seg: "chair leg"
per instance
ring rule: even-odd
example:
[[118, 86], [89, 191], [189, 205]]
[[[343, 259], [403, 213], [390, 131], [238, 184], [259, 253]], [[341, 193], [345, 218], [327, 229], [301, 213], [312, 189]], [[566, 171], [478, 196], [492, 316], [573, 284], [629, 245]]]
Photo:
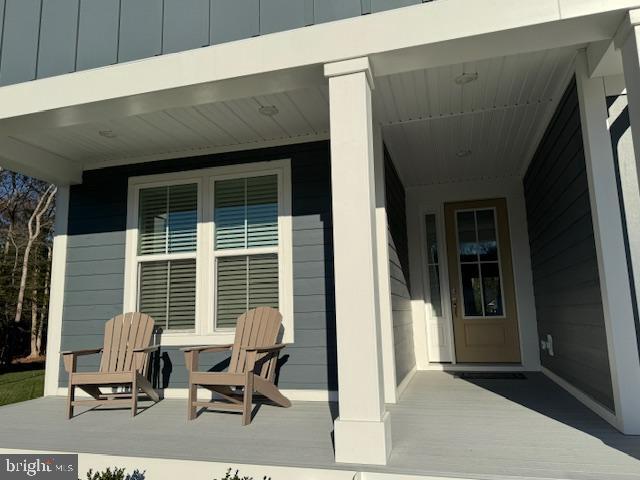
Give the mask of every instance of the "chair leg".
[[197, 385], [190, 382], [189, 380], [188, 395], [188, 420], [194, 420], [196, 417], [196, 412], [197, 406], [196, 408], [195, 402], [197, 402]]
[[131, 391], [132, 397], [132, 404], [131, 409], [132, 417], [135, 417], [137, 413], [138, 390], [137, 376], [135, 372], [134, 371], [133, 375]]
[[254, 381], [254, 376], [253, 372], [246, 372], [246, 378], [244, 387], [243, 404], [243, 414], [242, 418], [243, 426], [249, 425], [251, 422], [251, 418], [253, 403], [252, 399], [253, 395]]
[[68, 387], [67, 408], [67, 416], [70, 420], [73, 416], [74, 410], [75, 390], [75, 386], [72, 382], [72, 375], [70, 372], [69, 377]]

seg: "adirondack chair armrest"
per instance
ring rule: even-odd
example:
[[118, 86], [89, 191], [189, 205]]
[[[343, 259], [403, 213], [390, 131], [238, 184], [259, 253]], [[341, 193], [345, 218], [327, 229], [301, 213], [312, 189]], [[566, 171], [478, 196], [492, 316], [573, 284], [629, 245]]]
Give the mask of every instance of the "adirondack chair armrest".
[[181, 348], [182, 351], [186, 353], [189, 352], [195, 352], [199, 353], [204, 352], [218, 352], [230, 350], [233, 346], [233, 344], [227, 344], [225, 345], [219, 345], [197, 346], [193, 346]]
[[103, 348], [101, 347], [102, 348], [86, 349], [81, 350], [65, 351], [60, 351], [61, 355], [68, 355], [81, 356], [85, 355], [96, 354], [102, 352]]
[[75, 373], [77, 357], [82, 356], [101, 353], [103, 350], [103, 348], [95, 348], [93, 349], [87, 349], [71, 351], [62, 351], [60, 352], [63, 357], [63, 361], [66, 373]]
[[289, 345], [286, 344], [277, 344], [273, 345], [264, 347], [241, 347], [241, 349], [246, 351], [247, 352], [266, 353], [279, 351], [283, 349], [287, 346]]
[[132, 351], [135, 353], [149, 353], [153, 351], [157, 351], [160, 347], [160, 345], [150, 345], [152, 346], [136, 348]]

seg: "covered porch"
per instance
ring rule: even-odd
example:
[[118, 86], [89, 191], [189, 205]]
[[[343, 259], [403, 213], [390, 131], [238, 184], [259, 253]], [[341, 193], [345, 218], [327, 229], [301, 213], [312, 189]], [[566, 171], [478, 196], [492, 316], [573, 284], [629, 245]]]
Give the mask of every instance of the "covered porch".
[[[326, 478], [404, 474], [468, 478], [630, 479], [638, 475], [638, 440], [617, 432], [640, 433], [637, 405], [640, 377], [629, 267], [637, 260], [624, 242], [638, 242], [638, 229], [624, 224], [607, 118], [607, 97], [622, 94], [625, 80], [611, 37], [632, 22], [623, 10], [519, 29], [475, 31], [457, 40], [433, 39], [380, 52], [358, 49], [308, 58], [285, 54], [290, 32], [264, 39], [271, 47], [253, 50], [254, 40], [7, 87], [0, 95], [11, 106], [0, 120], [4, 165], [61, 184], [52, 281], [45, 399], [2, 409], [2, 448], [76, 451], [109, 456], [247, 464], [261, 478], [264, 466], [328, 470]], [[278, 172], [284, 186], [278, 218], [282, 223], [280, 306], [285, 313], [288, 362], [281, 368], [280, 386], [295, 403], [289, 411], [263, 407], [250, 427], [242, 429], [236, 416], [207, 413], [187, 424], [184, 396], [187, 379], [179, 346], [227, 342], [234, 334], [216, 324], [212, 242], [214, 227], [212, 186], [216, 169], [275, 161], [285, 162]], [[126, 412], [109, 410], [84, 413], [68, 423], [61, 414], [66, 380], [57, 357], [61, 349], [94, 347], [102, 341], [103, 321], [115, 314], [140, 308], [141, 281], [138, 275], [136, 181], [164, 185], [206, 171], [194, 182], [204, 185], [194, 230], [204, 232], [189, 258], [193, 263], [190, 332], [171, 332], [168, 318], [162, 339], [161, 382], [167, 399], [132, 420]], [[447, 204], [504, 200], [502, 227], [508, 235], [495, 235], [499, 221], [495, 216], [493, 244], [512, 245], [505, 257], [484, 262], [511, 275], [509, 291], [499, 291], [506, 278], [494, 273], [493, 298], [472, 291], [469, 305], [501, 316], [511, 305], [510, 356], [462, 358], [454, 317], [467, 299], [451, 277], [457, 270], [456, 234], [447, 236]], [[534, 219], [564, 221], [545, 188], [562, 175], [554, 156], [540, 147], [547, 141], [560, 157], [570, 143], [569, 166], [580, 165], [567, 190], [556, 184], [554, 194], [575, 193], [566, 210], [578, 199], [585, 243], [574, 264], [589, 262], [588, 299], [596, 299], [592, 317], [550, 301], [537, 303], [535, 239], [528, 227]], [[464, 380], [453, 373], [463, 371], [523, 372], [527, 379]], [[306, 29], [310, 43], [355, 35], [342, 25]], [[360, 26], [363, 39], [374, 27], [394, 38], [396, 25], [407, 19], [391, 17]], [[632, 172], [626, 170], [623, 202], [630, 212], [639, 202]], [[548, 379], [555, 368], [570, 380], [564, 386], [602, 416], [604, 420]], [[548, 317], [564, 312], [565, 330], [557, 331], [540, 319], [543, 307]], [[475, 243], [479, 243], [478, 211], [498, 211], [499, 206], [459, 208], [473, 211]], [[590, 336], [575, 335], [574, 318], [587, 318]], [[415, 31], [428, 31], [435, 18], [418, 16]], [[557, 257], [563, 258], [558, 231], [542, 244], [558, 246]], [[527, 173], [537, 156], [538, 177], [527, 186]], [[483, 283], [481, 275], [470, 275], [468, 285]], [[570, 132], [545, 135], [556, 120], [560, 132]], [[625, 166], [635, 162], [634, 153], [626, 151]], [[428, 254], [435, 238], [438, 259]], [[540, 184], [539, 198], [526, 198]], [[25, 107], [11, 98], [30, 98]], [[427, 233], [427, 215], [436, 227]], [[575, 361], [576, 351], [589, 360]]]
[[89, 467], [125, 465], [147, 471], [148, 478], [155, 478], [165, 467], [165, 460], [186, 460], [180, 466], [182, 476], [197, 479], [222, 475], [228, 467], [240, 468], [242, 474], [269, 475], [278, 480], [293, 478], [351, 479], [360, 471], [360, 478], [403, 478], [407, 475], [429, 478], [489, 479], [511, 479], [632, 480], [640, 475], [640, 438], [623, 435], [541, 374], [526, 372], [524, 378], [471, 380], [443, 372], [417, 372], [396, 405], [386, 405], [390, 413], [393, 450], [386, 466], [340, 464], [334, 461], [332, 434], [337, 405], [320, 402], [297, 402], [288, 410], [265, 406], [259, 411], [250, 427], [242, 428], [237, 415], [210, 412], [204, 413], [194, 422], [185, 421], [185, 401], [165, 400], [141, 413], [133, 421], [127, 409], [93, 409], [69, 421], [64, 418], [64, 399], [52, 397], [0, 408], [0, 450], [81, 452], [80, 465]]

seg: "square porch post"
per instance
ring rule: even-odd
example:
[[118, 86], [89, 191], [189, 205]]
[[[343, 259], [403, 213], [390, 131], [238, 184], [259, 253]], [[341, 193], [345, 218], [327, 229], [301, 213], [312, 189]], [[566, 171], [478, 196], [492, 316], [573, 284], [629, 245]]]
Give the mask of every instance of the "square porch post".
[[[591, 204], [603, 309], [615, 410], [615, 419], [604, 416], [625, 434], [640, 434], [640, 408], [638, 408], [640, 396], [640, 360], [632, 294], [632, 275], [627, 260], [624, 229], [620, 201], [622, 193], [619, 189], [608, 120], [604, 78], [589, 78], [586, 55], [582, 51], [577, 57], [576, 74], [585, 158]], [[626, 227], [637, 228], [632, 225]]]
[[359, 58], [325, 65], [325, 74], [329, 79], [330, 103], [331, 162], [336, 320], [339, 394], [339, 418], [335, 420], [334, 431], [336, 461], [348, 463], [385, 464], [391, 449], [389, 417], [385, 410], [382, 359], [376, 226], [376, 212], [373, 129], [371, 99], [373, 80], [368, 58]]

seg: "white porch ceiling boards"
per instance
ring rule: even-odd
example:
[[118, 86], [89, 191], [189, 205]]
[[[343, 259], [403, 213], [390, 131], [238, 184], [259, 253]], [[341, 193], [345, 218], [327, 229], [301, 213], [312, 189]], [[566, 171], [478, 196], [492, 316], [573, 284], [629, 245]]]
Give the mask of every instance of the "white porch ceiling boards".
[[[383, 125], [385, 140], [406, 185], [424, 185], [485, 178], [495, 178], [521, 175], [529, 161], [570, 76], [576, 49], [570, 48], [503, 57], [377, 78], [375, 112]], [[478, 80], [464, 85], [456, 84], [455, 79], [463, 73], [478, 73]], [[458, 156], [458, 152], [471, 151], [468, 156]]]
[[[76, 162], [87, 168], [94, 168], [104, 164], [142, 160], [169, 154], [190, 155], [217, 149], [230, 149], [241, 145], [247, 148], [257, 145], [327, 137], [329, 129], [328, 90], [322, 86], [307, 89], [181, 108], [176, 108], [100, 122], [26, 133], [12, 136], [18, 141]], [[258, 110], [263, 105], [275, 105], [280, 113], [271, 117], [260, 114]], [[114, 132], [111, 138], [103, 136], [100, 132]]]

